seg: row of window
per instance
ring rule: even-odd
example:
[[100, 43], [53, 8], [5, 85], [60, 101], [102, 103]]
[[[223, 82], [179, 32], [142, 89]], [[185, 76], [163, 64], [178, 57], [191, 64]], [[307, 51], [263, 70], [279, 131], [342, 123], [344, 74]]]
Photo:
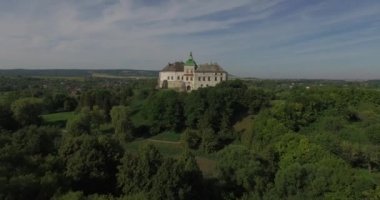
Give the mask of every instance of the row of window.
[[[201, 80], [206, 81], [206, 77], [198, 77], [198, 81], [203, 81]], [[211, 77], [207, 77], [207, 80], [210, 81], [211, 81]], [[217, 81], [218, 81], [218, 77], [214, 77], [214, 80]], [[224, 80], [223, 79], [223, 77], [219, 77], [220, 81]]]
[[[188, 73], [192, 74], [194, 72], [192, 71], [194, 70], [190, 69], [191, 70], [187, 69], [186, 68], [185, 73], [189, 74]], [[215, 73], [215, 75], [223, 75], [223, 73]], [[205, 74], [203, 71], [203, 76]]]
[[[198, 81], [206, 81], [206, 77], [198, 77]], [[193, 77], [186, 77], [186, 81], [193, 81]], [[174, 80], [174, 77], [172, 76], [168, 76], [167, 80]], [[184, 80], [184, 77], [177, 76], [177, 80]], [[207, 77], [207, 80], [210, 81], [211, 81], [211, 77]], [[219, 80], [222, 81], [223, 81], [223, 77], [219, 77]], [[218, 77], [214, 77], [215, 81], [218, 81]]]

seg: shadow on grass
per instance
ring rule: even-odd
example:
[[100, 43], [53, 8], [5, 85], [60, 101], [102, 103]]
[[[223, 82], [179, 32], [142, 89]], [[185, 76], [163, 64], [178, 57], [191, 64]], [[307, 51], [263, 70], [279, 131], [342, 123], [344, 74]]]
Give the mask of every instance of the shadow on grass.
[[54, 121], [48, 122], [44, 121], [46, 122], [43, 122], [43, 125], [51, 126], [55, 126], [61, 128], [65, 128], [66, 126], [66, 122], [68, 121], [64, 120], [57, 120], [59, 121]]

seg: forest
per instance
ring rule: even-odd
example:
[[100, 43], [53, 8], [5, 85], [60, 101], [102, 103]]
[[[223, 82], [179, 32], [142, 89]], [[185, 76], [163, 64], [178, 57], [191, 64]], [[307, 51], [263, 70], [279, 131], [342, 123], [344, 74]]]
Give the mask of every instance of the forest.
[[19, 199], [90, 200], [185, 200], [208, 199], [212, 200], [307, 199], [380, 199], [380, 82], [374, 81], [358, 82], [315, 80], [231, 80], [215, 86], [186, 93], [156, 89], [157, 80], [150, 78], [135, 79], [131, 78], [92, 78], [0, 76], [0, 199], [15, 200]]

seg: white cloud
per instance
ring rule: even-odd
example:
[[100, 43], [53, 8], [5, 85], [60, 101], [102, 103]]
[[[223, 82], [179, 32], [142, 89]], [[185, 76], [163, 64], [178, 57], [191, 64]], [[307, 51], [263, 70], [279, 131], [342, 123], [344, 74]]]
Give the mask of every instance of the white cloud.
[[[169, 61], [177, 60], [186, 56], [188, 51], [193, 50], [201, 61], [216, 60], [226, 65], [227, 69], [236, 74], [242, 74], [251, 70], [253, 75], [257, 75], [255, 70], [261, 66], [269, 66], [274, 69], [279, 63], [291, 68], [293, 64], [308, 62], [312, 58], [303, 54], [316, 54], [321, 57], [339, 55], [339, 49], [379, 40], [375, 33], [379, 31], [379, 26], [375, 21], [380, 19], [378, 11], [380, 4], [362, 4], [343, 11], [331, 12], [327, 15], [322, 14], [329, 6], [337, 4], [341, 1], [325, 1], [312, 5], [305, 4], [299, 9], [292, 10], [289, 1], [277, 0], [172, 0], [152, 6], [136, 5], [136, 1], [128, 0], [90, 0], [80, 1], [36, 0], [10, 5], [0, 2], [0, 44], [0, 67], [114, 67], [160, 69]], [[350, 27], [351, 23], [358, 23], [370, 20], [372, 25], [363, 27], [363, 30], [349, 30], [345, 33], [339, 33], [339, 28]], [[337, 33], [323, 35], [335, 28]], [[377, 47], [372, 47], [367, 51], [373, 51]], [[323, 53], [329, 51], [329, 56]], [[241, 66], [236, 68], [227, 66]]]

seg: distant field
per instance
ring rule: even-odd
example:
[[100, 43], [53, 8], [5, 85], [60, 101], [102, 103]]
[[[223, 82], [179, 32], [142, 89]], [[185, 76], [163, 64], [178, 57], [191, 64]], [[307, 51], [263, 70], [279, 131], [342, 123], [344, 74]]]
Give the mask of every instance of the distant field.
[[85, 77], [77, 76], [30, 76], [34, 78], [45, 79], [59, 79], [68, 80], [83, 81], [85, 80]]
[[116, 75], [104, 73], [92, 73], [92, 77], [102, 78], [119, 79], [134, 79], [151, 78], [157, 78], [154, 76], [150, 76], [152, 75], [147, 76], [141, 75], [142, 76], [134, 75], [126, 75], [120, 74], [122, 75]]
[[113, 75], [102, 73], [92, 73], [92, 77], [105, 78], [120, 79], [124, 79], [129, 77], [123, 76]]
[[54, 113], [52, 114], [42, 115], [42, 117], [43, 119], [45, 124], [50, 125], [56, 125], [62, 127], [64, 127], [65, 126], [68, 119], [73, 117], [76, 114], [73, 112], [62, 112], [58, 113]]
[[144, 70], [122, 69], [67, 69], [33, 69], [29, 70], [25, 69], [5, 69], [0, 71], [0, 76], [16, 76], [39, 77], [61, 77], [59, 78], [66, 77], [89, 77], [93, 75], [93, 74], [97, 75], [108, 76], [104, 78], [121, 77], [127, 77], [131, 78], [136, 77], [158, 77], [158, 71], [148, 70]]

